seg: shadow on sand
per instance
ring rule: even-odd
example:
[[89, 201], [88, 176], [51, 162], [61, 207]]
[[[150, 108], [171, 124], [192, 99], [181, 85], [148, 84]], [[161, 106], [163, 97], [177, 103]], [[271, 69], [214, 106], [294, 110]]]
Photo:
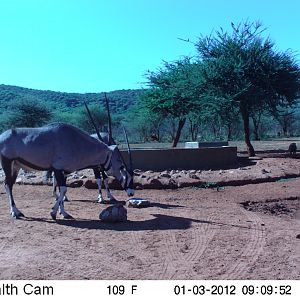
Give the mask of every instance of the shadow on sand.
[[58, 225], [76, 228], [93, 230], [97, 230], [128, 231], [138, 231], [161, 230], [182, 230], [189, 229], [193, 223], [197, 223], [206, 224], [217, 226], [237, 227], [243, 229], [251, 230], [254, 229], [247, 226], [237, 225], [211, 221], [200, 220], [182, 217], [159, 214], [152, 214], [153, 218], [148, 220], [132, 221], [129, 220], [125, 222], [115, 223], [108, 223], [98, 220], [77, 219], [66, 220], [60, 219], [53, 221], [49, 219], [41, 218], [24, 218], [23, 220], [34, 222], [57, 223]]

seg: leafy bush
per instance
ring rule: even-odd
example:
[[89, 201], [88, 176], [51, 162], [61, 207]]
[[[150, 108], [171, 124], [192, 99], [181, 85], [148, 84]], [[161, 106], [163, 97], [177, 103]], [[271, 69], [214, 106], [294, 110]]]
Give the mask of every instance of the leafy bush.
[[6, 122], [6, 128], [15, 127], [36, 127], [41, 126], [47, 123], [51, 120], [52, 114], [50, 109], [45, 105], [39, 101], [32, 99], [28, 98], [24, 98], [24, 99], [16, 101], [11, 109], [10, 113], [8, 115]]

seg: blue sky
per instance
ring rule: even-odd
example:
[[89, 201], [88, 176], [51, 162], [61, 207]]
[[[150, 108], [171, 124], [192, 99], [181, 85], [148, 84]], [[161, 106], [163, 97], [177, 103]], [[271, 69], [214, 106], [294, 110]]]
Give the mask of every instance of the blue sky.
[[193, 55], [195, 51], [192, 44], [183, 42], [177, 38], [188, 38], [195, 42], [200, 35], [206, 35], [222, 27], [229, 31], [231, 21], [236, 23], [247, 19], [251, 21], [260, 20], [267, 29], [266, 33], [276, 44], [278, 50], [285, 50], [289, 48], [300, 53], [300, 41], [298, 31], [300, 27], [300, 0], [250, 0], [246, 1], [236, 0], [138, 0], [0, 0], [0, 84], [8, 84], [32, 88], [68, 92], [98, 92], [142, 87], [146, 80], [144, 75], [147, 70], [156, 70], [164, 60], [173, 61], [184, 55]]

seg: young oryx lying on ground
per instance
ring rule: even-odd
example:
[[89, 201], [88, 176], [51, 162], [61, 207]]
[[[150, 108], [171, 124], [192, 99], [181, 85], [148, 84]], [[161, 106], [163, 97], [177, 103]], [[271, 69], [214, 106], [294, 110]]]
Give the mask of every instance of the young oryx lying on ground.
[[56, 123], [38, 128], [19, 128], [8, 130], [0, 135], [0, 154], [2, 166], [5, 174], [5, 187], [9, 202], [11, 217], [18, 218], [24, 216], [17, 208], [13, 198], [12, 189], [17, 177], [19, 168], [49, 171], [53, 171], [59, 190], [59, 194], [56, 199], [56, 202], [51, 212], [51, 217], [55, 220], [59, 208], [64, 218], [73, 218], [64, 210], [63, 200], [67, 190], [66, 185], [66, 175], [77, 170], [100, 167], [106, 170], [111, 170], [112, 174], [120, 183], [129, 196], [133, 196], [134, 192], [133, 187], [133, 171], [127, 169], [118, 149], [115, 145], [109, 146], [102, 142], [95, 139], [85, 132], [71, 125], [60, 123]]
[[[98, 197], [97, 199], [99, 203], [104, 203], [105, 201], [102, 194], [102, 180], [106, 190], [107, 196], [110, 202], [113, 203], [117, 201], [110, 191], [108, 183], [108, 176], [113, 176], [113, 172], [109, 168], [106, 172], [101, 166], [96, 167], [98, 168], [93, 168], [94, 175], [97, 183], [98, 189]], [[107, 113], [108, 121], [108, 132], [99, 132], [88, 107], [85, 102], [85, 106], [89, 115], [91, 121], [97, 133], [90, 136], [99, 140], [109, 146], [116, 144], [112, 136], [112, 124], [111, 119], [108, 99], [105, 92], [105, 97]], [[130, 169], [132, 169], [132, 164], [130, 150], [127, 135], [124, 129], [124, 131], [126, 140], [129, 153], [130, 163]], [[54, 176], [53, 181], [53, 195], [56, 196], [56, 192], [57, 184]], [[52, 172], [48, 171], [45, 176], [46, 180], [50, 179]], [[69, 201], [65, 195], [64, 201]]]

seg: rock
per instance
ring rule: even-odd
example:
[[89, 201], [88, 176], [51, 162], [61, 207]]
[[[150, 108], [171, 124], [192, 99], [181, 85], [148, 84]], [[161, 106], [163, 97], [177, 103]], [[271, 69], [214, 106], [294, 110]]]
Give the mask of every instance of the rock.
[[164, 186], [163, 185], [161, 181], [157, 178], [154, 178], [150, 179], [148, 184], [148, 188], [159, 189], [163, 189]]
[[[109, 188], [118, 190], [122, 189], [122, 188], [119, 182], [114, 178], [109, 177], [109, 182], [108, 180]], [[97, 181], [94, 179], [89, 179], [84, 182], [84, 187], [88, 189], [98, 189]]]
[[112, 177], [109, 177], [109, 179], [108, 183], [110, 188], [113, 189], [119, 190], [123, 190], [122, 186], [121, 185], [118, 181], [118, 180]]
[[67, 186], [73, 188], [81, 187], [83, 184], [83, 180], [73, 179], [75, 180], [70, 180], [67, 182]]
[[98, 187], [96, 180], [92, 179], [88, 179], [90, 180], [86, 180], [84, 184], [84, 187], [88, 189], [97, 189]]
[[143, 173], [147, 174], [151, 174], [155, 173], [151, 170], [147, 170], [147, 171]]
[[139, 177], [134, 179], [134, 187], [137, 189], [170, 189], [175, 188], [177, 187], [177, 183], [171, 178], [164, 177], [162, 178], [157, 177], [151, 178], [143, 178]]
[[298, 239], [300, 239], [300, 234], [299, 234], [295, 237]]
[[129, 199], [128, 203], [128, 207], [130, 207], [141, 208], [150, 206], [150, 201], [145, 199], [139, 198], [133, 198]]
[[142, 172], [140, 169], [135, 169], [134, 171], [134, 175], [135, 175], [139, 176]]
[[165, 172], [164, 172], [160, 174], [160, 177], [163, 178], [171, 178], [171, 175]]
[[176, 175], [176, 173], [172, 175], [173, 180], [174, 179], [177, 179], [183, 176], [181, 176], [181, 175], [177, 173]]
[[28, 179], [32, 178], [36, 178], [37, 176], [34, 174], [27, 174], [24, 176]]
[[113, 205], [106, 208], [100, 213], [99, 218], [100, 219], [104, 222], [109, 222], [113, 223], [118, 222], [123, 222], [127, 220], [127, 211], [125, 207], [121, 205], [117, 204], [118, 205]]
[[190, 174], [189, 177], [193, 179], [199, 179], [199, 176], [195, 174]]

